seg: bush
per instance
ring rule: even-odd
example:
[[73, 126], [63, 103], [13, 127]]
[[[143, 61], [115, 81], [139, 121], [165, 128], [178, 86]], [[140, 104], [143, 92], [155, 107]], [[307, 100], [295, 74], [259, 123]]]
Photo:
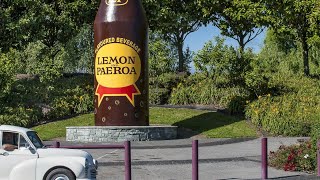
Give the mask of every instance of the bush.
[[231, 113], [238, 113], [243, 112], [244, 105], [246, 100], [245, 100], [249, 95], [247, 91], [243, 88], [239, 87], [217, 87], [215, 81], [210, 79], [205, 79], [198, 82], [196, 81], [191, 81], [187, 80], [187, 82], [183, 84], [181, 83], [175, 88], [174, 88], [169, 100], [169, 104], [181, 104], [183, 105], [192, 104], [213, 105], [220, 108], [231, 108], [227, 110]]
[[317, 148], [317, 144], [320, 139], [320, 120], [318, 120], [318, 121], [312, 124], [311, 135], [311, 140], [313, 147], [313, 151], [316, 152]]
[[40, 108], [32, 108], [19, 107], [15, 108], [5, 108], [4, 112], [0, 115], [0, 124], [14, 125], [18, 126], [29, 127], [35, 124], [36, 123], [38, 123], [42, 116], [41, 113], [42, 115]]
[[[67, 78], [61, 78], [65, 80], [56, 82], [55, 87], [49, 98], [51, 99], [49, 105], [53, 109], [49, 112], [48, 117], [50, 119], [54, 119], [72, 115], [77, 114], [92, 112], [93, 110], [93, 100], [94, 94], [93, 90], [92, 77], [91, 75], [87, 76], [79, 76]], [[59, 87], [65, 87], [63, 88], [57, 88]]]
[[60, 118], [64, 117], [65, 116], [70, 116], [70, 115], [86, 113], [91, 112], [93, 109], [93, 94], [86, 94], [86, 93], [82, 91], [84, 90], [77, 87], [73, 90], [68, 89], [65, 95], [66, 96], [56, 97], [50, 105], [50, 107], [53, 109], [49, 112], [48, 117], [49, 119]]
[[49, 86], [45, 86], [45, 84], [41, 83], [39, 79], [35, 77], [28, 79], [20, 79], [15, 82], [9, 96], [3, 99], [3, 107], [7, 107], [1, 112], [0, 123], [22, 126], [31, 126], [42, 121], [50, 121], [63, 118], [67, 116], [84, 113], [93, 112], [93, 75], [83, 75], [81, 76], [61, 77], [55, 81]]
[[168, 89], [164, 88], [155, 88], [151, 86], [150, 85], [149, 94], [149, 104], [159, 105], [163, 104], [167, 104], [170, 95], [170, 91]]
[[299, 143], [295, 145], [289, 146], [283, 146], [285, 145], [280, 146], [278, 151], [274, 152], [270, 152], [269, 161], [269, 165], [276, 168], [285, 170], [286, 171], [295, 171], [314, 172], [315, 170], [316, 164], [315, 151], [313, 151], [311, 142], [309, 141], [307, 142]]
[[282, 79], [276, 82], [281, 89], [279, 91], [279, 95], [274, 96], [270, 94], [261, 96], [256, 100], [247, 105], [246, 110], [246, 116], [256, 125], [262, 127], [266, 131], [275, 135], [298, 136], [306, 136], [310, 135], [311, 125], [320, 120], [320, 95], [319, 82], [304, 77], [298, 78], [291, 77], [287, 79]]
[[240, 96], [234, 96], [230, 101], [227, 106], [227, 111], [231, 114], [239, 114], [239, 113], [243, 114], [248, 97]]
[[168, 104], [168, 100], [173, 89], [174, 88], [178, 85], [177, 84], [183, 81], [187, 78], [187, 75], [186, 74], [182, 74], [178, 75], [175, 73], [165, 73], [167, 74], [163, 74], [157, 77], [150, 78], [149, 87], [149, 103], [152, 104]]
[[312, 123], [311, 134], [311, 139], [305, 142], [300, 143], [290, 146], [283, 146], [285, 145], [280, 146], [278, 150], [275, 152], [270, 152], [269, 160], [271, 166], [288, 171], [297, 171], [314, 172], [318, 169], [316, 169], [317, 165], [317, 146], [318, 142], [320, 139], [320, 121], [319, 121]]

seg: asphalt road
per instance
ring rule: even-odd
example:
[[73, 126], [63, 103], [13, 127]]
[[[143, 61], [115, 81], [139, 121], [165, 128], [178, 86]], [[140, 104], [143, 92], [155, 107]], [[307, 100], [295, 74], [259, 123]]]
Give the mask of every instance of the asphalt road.
[[[261, 179], [261, 139], [204, 139], [199, 141], [199, 180], [226, 179]], [[142, 142], [132, 142], [132, 179], [137, 180], [185, 180], [192, 179], [192, 170], [191, 159], [192, 151], [191, 147], [192, 139], [183, 139], [181, 140], [158, 141]], [[124, 180], [124, 150], [88, 150], [99, 162], [99, 171], [98, 180], [112, 179], [117, 180]], [[269, 178], [274, 179], [316, 179], [318, 178], [304, 173], [292, 172], [287, 172], [269, 168]], [[269, 138], [268, 142], [269, 146], [269, 151], [274, 151], [282, 144], [287, 145], [296, 143], [298, 138]], [[62, 145], [70, 143], [62, 142]]]

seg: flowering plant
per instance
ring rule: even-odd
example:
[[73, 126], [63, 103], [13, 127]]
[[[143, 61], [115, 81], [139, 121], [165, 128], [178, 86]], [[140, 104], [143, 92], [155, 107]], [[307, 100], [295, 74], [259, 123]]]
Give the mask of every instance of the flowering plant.
[[314, 150], [310, 141], [305, 141], [307, 142], [304, 142], [289, 146], [283, 146], [285, 145], [280, 146], [278, 150], [275, 152], [270, 151], [269, 161], [269, 165], [276, 168], [285, 170], [286, 171], [297, 171], [314, 172], [316, 167], [315, 164], [316, 159]]

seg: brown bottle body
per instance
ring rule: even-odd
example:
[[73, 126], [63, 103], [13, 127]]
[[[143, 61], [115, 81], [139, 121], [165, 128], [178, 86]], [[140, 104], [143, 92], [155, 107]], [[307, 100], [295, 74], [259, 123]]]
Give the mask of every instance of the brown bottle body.
[[148, 73], [148, 28], [145, 14], [140, 0], [101, 0], [99, 9], [94, 22], [95, 70], [94, 86], [95, 90], [95, 99], [94, 103], [95, 109], [95, 126], [149, 126]]

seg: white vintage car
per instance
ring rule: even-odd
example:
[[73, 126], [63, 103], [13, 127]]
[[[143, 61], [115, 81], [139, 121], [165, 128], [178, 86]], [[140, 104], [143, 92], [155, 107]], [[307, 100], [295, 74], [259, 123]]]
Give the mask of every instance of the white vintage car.
[[97, 169], [97, 161], [93, 159], [91, 155], [84, 151], [78, 150], [51, 148], [46, 148], [35, 131], [20, 127], [5, 125], [0, 125], [0, 141], [1, 145], [0, 152], [0, 180], [92, 180], [96, 179]]

